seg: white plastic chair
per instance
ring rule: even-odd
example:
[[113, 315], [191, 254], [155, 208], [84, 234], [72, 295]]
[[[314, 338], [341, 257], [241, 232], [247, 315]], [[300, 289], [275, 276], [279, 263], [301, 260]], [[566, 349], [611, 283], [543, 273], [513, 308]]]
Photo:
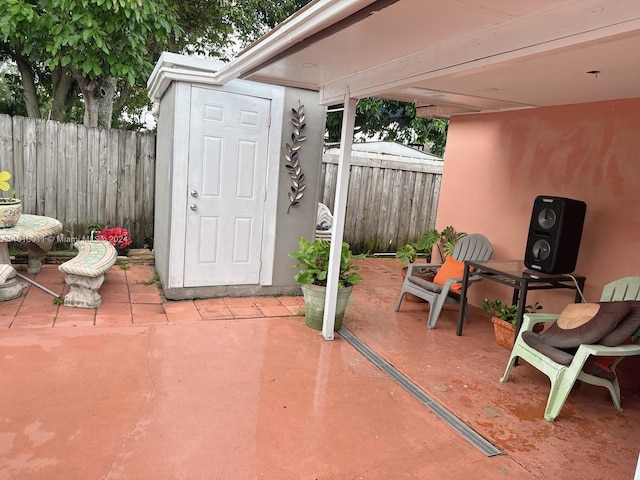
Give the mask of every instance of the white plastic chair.
[[331, 238], [331, 230], [333, 222], [333, 217], [328, 207], [319, 201], [318, 206], [316, 222], [315, 240], [324, 239], [330, 242]]
[[[536, 323], [547, 323], [557, 321], [558, 314], [531, 313], [524, 315], [522, 326], [514, 345], [504, 374], [499, 381], [507, 382], [511, 370], [517, 358], [521, 358], [549, 377], [551, 384], [550, 392], [543, 417], [548, 421], [555, 420], [563, 406], [573, 386], [577, 380], [607, 388], [610, 392], [613, 404], [618, 411], [622, 412], [620, 397], [620, 389], [615, 369], [619, 362], [627, 356], [640, 355], [640, 344], [626, 344], [610, 347], [598, 344], [583, 344], [579, 346], [570, 364], [564, 365], [557, 363], [539, 351], [528, 345], [521, 337], [524, 332], [531, 331]], [[629, 276], [605, 285], [600, 301], [640, 300], [640, 276]], [[610, 367], [615, 379], [610, 380], [584, 372], [583, 368], [591, 355], [596, 356], [617, 357]]]

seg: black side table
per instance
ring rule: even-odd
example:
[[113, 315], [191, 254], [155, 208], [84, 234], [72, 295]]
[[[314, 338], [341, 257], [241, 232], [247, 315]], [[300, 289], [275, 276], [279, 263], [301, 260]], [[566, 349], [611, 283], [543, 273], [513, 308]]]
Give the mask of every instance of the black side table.
[[547, 274], [527, 269], [522, 260], [490, 260], [485, 262], [465, 261], [465, 266], [462, 284], [460, 309], [458, 315], [457, 329], [456, 333], [458, 336], [462, 335], [464, 313], [467, 302], [468, 279], [471, 267], [475, 268], [474, 275], [479, 275], [483, 278], [503, 284], [513, 288], [512, 304], [517, 306], [517, 313], [516, 336], [520, 329], [526, 305], [527, 291], [532, 290], [557, 289], [570, 289], [575, 291], [575, 302], [579, 303], [581, 299], [581, 293], [584, 289], [586, 277], [572, 274]]

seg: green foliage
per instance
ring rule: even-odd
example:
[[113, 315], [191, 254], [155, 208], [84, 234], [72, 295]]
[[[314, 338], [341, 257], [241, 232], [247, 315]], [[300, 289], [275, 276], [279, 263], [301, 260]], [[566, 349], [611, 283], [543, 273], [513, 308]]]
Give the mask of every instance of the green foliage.
[[396, 257], [400, 263], [413, 263], [416, 261], [418, 254], [417, 248], [417, 244], [407, 244], [398, 249], [396, 253]]
[[[158, 52], [167, 49], [172, 39], [181, 34], [175, 11], [163, 0], [42, 0], [36, 1], [6, 0], [0, 3], [0, 60], [12, 59], [19, 67], [24, 90], [24, 102], [30, 117], [45, 116], [51, 110], [51, 118], [61, 120], [78, 120], [77, 110], [69, 106], [78, 100], [77, 87], [82, 91], [85, 115], [88, 109], [94, 114], [84, 119], [98, 120], [100, 125], [110, 127], [110, 115], [113, 97], [102, 92], [112, 92], [116, 78], [129, 89], [137, 83], [144, 84], [152, 70]], [[100, 117], [94, 112], [101, 97], [106, 97], [107, 113]], [[40, 95], [37, 85], [47, 86], [47, 95]], [[42, 110], [50, 98], [49, 109]]]
[[[290, 253], [289, 257], [294, 258], [298, 262], [291, 267], [296, 268], [303, 267], [303, 269], [294, 276], [295, 280], [303, 285], [311, 284], [323, 286], [326, 286], [329, 264], [329, 257], [331, 245], [328, 241], [321, 239], [311, 242], [302, 237], [298, 237], [299, 252]], [[339, 278], [339, 287], [345, 287], [358, 284], [362, 281], [362, 277], [356, 272], [360, 267], [351, 260], [364, 258], [364, 255], [353, 255], [347, 242], [342, 243]]]
[[311, 1], [309, 0], [237, 0], [232, 2], [227, 0], [168, 0], [169, 5], [178, 13], [178, 24], [182, 30], [171, 46], [170, 51], [216, 57], [227, 61], [236, 47], [244, 47], [271, 29]]
[[[355, 127], [358, 134], [366, 140], [376, 138], [385, 141], [394, 141], [405, 144], [416, 144], [420, 145], [431, 144], [430, 153], [441, 156], [444, 154], [448, 124], [447, 120], [422, 118], [416, 116], [416, 109], [414, 103], [388, 100], [377, 98], [366, 98], [359, 101], [356, 110]], [[327, 142], [340, 142], [342, 116], [342, 112], [338, 111], [327, 114]]]
[[[21, 80], [24, 88], [12, 79], [0, 78], [0, 112], [46, 118], [82, 123], [85, 97], [107, 79], [117, 79], [115, 103], [113, 107], [114, 127], [139, 130], [143, 125], [142, 110], [150, 104], [146, 98], [146, 81], [156, 60], [162, 51], [196, 54], [228, 58], [232, 51], [230, 47], [243, 46], [292, 14], [311, 0], [210, 0], [2, 0], [0, 4], [0, 62], [10, 60], [21, 65]], [[3, 85], [11, 91], [5, 94]], [[79, 95], [78, 84], [84, 91]], [[67, 81], [72, 77], [77, 84]], [[131, 93], [136, 97], [129, 101]]]
[[147, 45], [154, 42], [164, 44], [168, 38], [180, 34], [175, 12], [170, 9], [164, 0], [149, 1], [135, 0], [41, 0], [36, 3], [19, 0], [6, 0], [0, 4], [0, 40], [32, 61], [41, 61], [52, 71], [60, 67], [69, 67], [89, 79], [105, 76], [124, 78], [132, 86], [138, 78], [148, 76], [153, 66]]
[[104, 224], [98, 221], [92, 221], [88, 226], [89, 229], [92, 230], [98, 231], [102, 230], [105, 226]]
[[27, 116], [27, 112], [22, 99], [23, 93], [23, 89], [20, 80], [19, 73], [14, 65], [6, 64], [0, 66], [0, 113], [15, 116]]
[[415, 243], [402, 246], [396, 253], [396, 257], [400, 263], [414, 263], [419, 255], [424, 255], [429, 262], [434, 247], [437, 247], [441, 260], [447, 256], [452, 254], [456, 244], [459, 239], [467, 234], [463, 232], [456, 232], [453, 226], [448, 226], [440, 232], [436, 229], [432, 229], [424, 233], [422, 237]]
[[[499, 318], [510, 323], [515, 326], [517, 322], [517, 306], [507, 304], [498, 299], [491, 301], [484, 297], [481, 308], [483, 312]], [[527, 305], [525, 308], [525, 313], [533, 313], [544, 308], [537, 302], [533, 305]]]

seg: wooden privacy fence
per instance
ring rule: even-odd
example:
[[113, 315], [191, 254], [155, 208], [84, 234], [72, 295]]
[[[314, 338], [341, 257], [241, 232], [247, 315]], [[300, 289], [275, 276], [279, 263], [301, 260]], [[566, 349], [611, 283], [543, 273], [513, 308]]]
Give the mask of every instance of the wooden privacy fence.
[[[416, 241], [428, 229], [434, 228], [442, 174], [442, 161], [429, 161], [411, 162], [359, 157], [353, 156], [352, 161], [347, 202], [344, 240], [350, 244], [355, 253], [395, 252], [399, 246]], [[325, 154], [323, 158], [320, 191], [320, 197], [333, 213], [337, 176], [338, 156]]]
[[[131, 233], [135, 247], [142, 247], [153, 235], [154, 188], [155, 182], [155, 134], [108, 129], [87, 128], [81, 125], [4, 115], [0, 115], [0, 169], [12, 173], [11, 185], [22, 200], [23, 212], [54, 217], [63, 222], [63, 240], [85, 237], [92, 222], [126, 227]], [[399, 246], [416, 240], [427, 230], [434, 227], [442, 172], [442, 162], [429, 160], [412, 162], [354, 156], [352, 161], [344, 238], [356, 252], [395, 252]], [[323, 158], [320, 187], [320, 198], [333, 212], [337, 174], [338, 155], [325, 154]]]
[[23, 212], [54, 217], [62, 222], [64, 237], [82, 237], [87, 235], [89, 225], [94, 222], [128, 228], [136, 247], [142, 247], [145, 239], [153, 237], [153, 220], [155, 173], [155, 134], [108, 129], [88, 128], [80, 125], [5, 115], [0, 115], [0, 169], [9, 171], [12, 175], [10, 183], [23, 203]]

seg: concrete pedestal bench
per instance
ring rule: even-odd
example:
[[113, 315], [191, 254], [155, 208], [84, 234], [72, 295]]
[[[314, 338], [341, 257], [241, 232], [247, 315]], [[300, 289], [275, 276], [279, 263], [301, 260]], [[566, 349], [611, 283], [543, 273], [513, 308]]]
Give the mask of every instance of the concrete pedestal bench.
[[20, 297], [22, 294], [22, 284], [17, 281], [15, 277], [17, 273], [15, 269], [9, 264], [0, 264], [0, 302], [9, 300]]
[[3, 284], [9, 280], [15, 277], [16, 273], [16, 271], [11, 265], [7, 264], [4, 264], [0, 265], [0, 284]]
[[102, 302], [98, 290], [106, 279], [106, 272], [117, 261], [117, 252], [114, 246], [106, 241], [78, 241], [73, 245], [79, 252], [77, 256], [59, 266], [59, 270], [65, 273], [65, 281], [71, 289], [64, 299], [64, 306], [84, 308], [98, 308]]

